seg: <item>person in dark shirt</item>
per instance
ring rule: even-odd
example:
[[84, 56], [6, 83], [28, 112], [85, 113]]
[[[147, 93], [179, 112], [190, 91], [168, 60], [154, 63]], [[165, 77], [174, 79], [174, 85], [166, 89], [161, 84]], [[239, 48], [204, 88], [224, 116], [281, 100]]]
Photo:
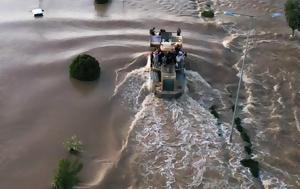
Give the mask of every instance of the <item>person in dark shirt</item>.
[[155, 35], [155, 27], [153, 27], [153, 28], [149, 30], [150, 35]]
[[159, 35], [160, 35], [165, 32], [167, 31], [165, 29], [161, 29], [159, 33]]
[[177, 30], [177, 36], [180, 36], [181, 34], [181, 29], [179, 27]]
[[168, 52], [167, 57], [167, 64], [171, 64], [175, 62], [174, 61], [176, 57], [174, 57], [174, 53]]
[[177, 44], [174, 49], [175, 51], [175, 55], [176, 57], [181, 49], [180, 45]]

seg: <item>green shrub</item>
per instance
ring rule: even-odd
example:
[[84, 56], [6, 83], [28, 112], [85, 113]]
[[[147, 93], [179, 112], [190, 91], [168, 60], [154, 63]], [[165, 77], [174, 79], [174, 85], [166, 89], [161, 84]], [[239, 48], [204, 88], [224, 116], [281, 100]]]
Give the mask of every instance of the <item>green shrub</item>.
[[201, 12], [201, 16], [204, 17], [209, 18], [213, 18], [214, 16], [214, 11], [212, 10], [205, 10]]
[[56, 189], [71, 189], [79, 183], [79, 179], [77, 175], [81, 170], [83, 166], [79, 161], [75, 160], [73, 160], [63, 159], [59, 161], [58, 169], [56, 170], [55, 175], [53, 181], [53, 187]]
[[290, 28], [292, 29], [292, 35], [294, 38], [295, 34], [295, 30], [297, 29], [300, 30], [300, 0], [287, 0], [287, 2], [285, 4], [285, 13], [286, 19]]
[[97, 79], [100, 77], [100, 73], [101, 69], [99, 63], [95, 58], [91, 56], [86, 54], [83, 54], [76, 57], [73, 62], [70, 66], [70, 71], [69, 69], [70, 75], [70, 76], [76, 79], [83, 81], [92, 81]]
[[82, 152], [82, 147], [83, 149], [82, 143], [77, 137], [76, 135], [73, 136], [69, 139], [65, 141], [67, 142], [64, 142], [64, 147], [72, 154], [76, 154]]
[[96, 3], [101, 4], [105, 4], [109, 2], [109, 0], [95, 0]]

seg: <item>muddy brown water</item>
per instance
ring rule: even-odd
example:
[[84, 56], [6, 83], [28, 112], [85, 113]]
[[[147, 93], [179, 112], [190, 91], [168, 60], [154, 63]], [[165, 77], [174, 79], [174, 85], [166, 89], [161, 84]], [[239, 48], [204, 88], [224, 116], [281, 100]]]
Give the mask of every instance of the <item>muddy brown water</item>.
[[[270, 12], [282, 11], [283, 3], [277, 0], [246, 1], [242, 0], [231, 1], [219, 0], [213, 2], [217, 13], [216, 20], [209, 21], [199, 18], [199, 12], [206, 2], [198, 0], [143, 0], [113, 1], [107, 5], [95, 5], [93, 1], [50, 0], [30, 1], [2, 0], [0, 8], [0, 140], [0, 189], [39, 189], [50, 188], [53, 175], [59, 159], [69, 157], [62, 144], [65, 139], [75, 134], [84, 142], [84, 152], [79, 156], [85, 165], [80, 175], [81, 181], [79, 188], [260, 188], [300, 188], [300, 136], [300, 74], [299, 40], [288, 40], [289, 31], [283, 18], [270, 19]], [[147, 89], [149, 73], [146, 68], [148, 47], [148, 29], [154, 26], [174, 31], [180, 26], [184, 36], [184, 46], [188, 54], [187, 88], [185, 94], [179, 99], [171, 100], [156, 99]], [[241, 166], [239, 161], [246, 157], [241, 140], [236, 131], [232, 145], [228, 143], [232, 105], [238, 79], [238, 72], [245, 43], [245, 34], [249, 28], [249, 20], [242, 18], [227, 18], [222, 15], [223, 10], [231, 10], [258, 15], [255, 23], [256, 33], [251, 36], [250, 50], [248, 55], [241, 100], [243, 124], [250, 136], [253, 144], [253, 158], [260, 163], [261, 172], [259, 180], [253, 178], [247, 168]], [[74, 57], [81, 53], [87, 53], [96, 57], [101, 63], [102, 73], [99, 81], [84, 83], [68, 78], [68, 67]], [[33, 19], [30, 10], [40, 5], [45, 11], [45, 17], [37, 19]], [[209, 106], [216, 104], [221, 116], [221, 125], [217, 124], [217, 120], [209, 113]]]

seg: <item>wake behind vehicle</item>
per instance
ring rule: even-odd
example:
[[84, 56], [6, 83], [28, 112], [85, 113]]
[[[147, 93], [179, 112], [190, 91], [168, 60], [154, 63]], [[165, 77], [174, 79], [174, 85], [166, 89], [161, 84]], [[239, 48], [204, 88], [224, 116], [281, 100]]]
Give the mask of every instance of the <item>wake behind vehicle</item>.
[[157, 97], [162, 98], [177, 98], [181, 96], [184, 92], [185, 87], [186, 83], [185, 70], [185, 61], [186, 53], [183, 51], [182, 46], [183, 39], [181, 35], [181, 30], [179, 29], [175, 32], [168, 32], [162, 29], [158, 32], [155, 31], [155, 28], [150, 29], [150, 45], [152, 53], [148, 57], [150, 64], [150, 73], [151, 89]]

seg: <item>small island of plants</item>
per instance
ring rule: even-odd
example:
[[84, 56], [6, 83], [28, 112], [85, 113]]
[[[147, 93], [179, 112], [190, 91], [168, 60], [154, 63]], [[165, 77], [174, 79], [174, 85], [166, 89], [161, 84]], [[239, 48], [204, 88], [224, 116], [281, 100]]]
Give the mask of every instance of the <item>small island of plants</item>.
[[69, 72], [71, 77], [77, 79], [81, 81], [92, 81], [97, 80], [100, 76], [101, 69], [98, 61], [93, 57], [89, 55], [85, 54], [81, 54], [75, 58], [73, 62], [70, 66]]

